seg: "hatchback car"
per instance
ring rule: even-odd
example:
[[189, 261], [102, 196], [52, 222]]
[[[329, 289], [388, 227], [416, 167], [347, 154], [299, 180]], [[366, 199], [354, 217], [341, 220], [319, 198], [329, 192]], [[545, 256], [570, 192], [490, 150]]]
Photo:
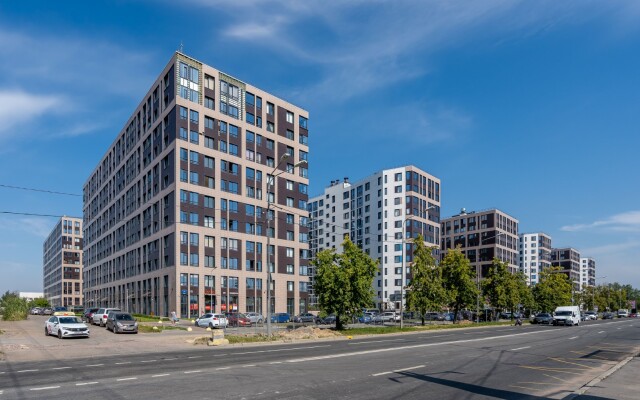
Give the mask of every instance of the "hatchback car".
[[544, 324], [551, 325], [553, 322], [553, 317], [551, 314], [547, 313], [540, 313], [535, 316], [531, 322], [531, 323], [536, 324]]
[[125, 312], [111, 311], [108, 315], [106, 322], [106, 329], [111, 330], [114, 334], [121, 333], [131, 333], [138, 334], [138, 324], [135, 318], [130, 314]]
[[110, 311], [122, 311], [118, 308], [100, 308], [93, 314], [92, 319], [92, 324], [97, 325], [104, 327], [106, 324], [106, 320]]
[[210, 313], [206, 313], [201, 316], [195, 320], [195, 325], [200, 327], [219, 328], [224, 328], [228, 327], [228, 321], [224, 314], [220, 314]]
[[394, 322], [399, 322], [400, 320], [400, 315], [395, 313], [396, 312], [386, 312], [377, 315], [373, 318], [373, 322], [377, 323]]
[[247, 318], [245, 314], [241, 313], [225, 313], [226, 317], [230, 326], [236, 327], [245, 326], [251, 326], [251, 322], [249, 318]]
[[329, 325], [337, 323], [336, 322], [336, 317], [334, 314], [330, 314], [320, 320], [320, 323]]
[[262, 324], [264, 321], [264, 317], [260, 314], [256, 312], [249, 312], [245, 313], [245, 315], [249, 319], [252, 324]]
[[289, 314], [285, 313], [276, 313], [271, 315], [271, 322], [274, 323], [286, 323], [290, 322], [291, 319]]
[[309, 313], [303, 313], [293, 318], [294, 322], [301, 323], [316, 323], [317, 319], [316, 315]]
[[89, 337], [90, 331], [87, 325], [82, 322], [78, 317], [70, 315], [53, 315], [45, 323], [45, 336], [54, 335], [61, 339], [69, 337]]

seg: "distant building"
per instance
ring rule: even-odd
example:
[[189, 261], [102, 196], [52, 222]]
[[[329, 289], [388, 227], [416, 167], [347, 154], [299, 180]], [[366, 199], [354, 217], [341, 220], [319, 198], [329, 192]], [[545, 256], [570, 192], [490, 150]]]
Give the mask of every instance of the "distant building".
[[552, 249], [551, 256], [552, 266], [558, 266], [561, 268], [561, 272], [567, 275], [569, 279], [573, 283], [575, 291], [580, 289], [580, 258], [581, 260], [580, 252], [573, 248], [567, 247], [565, 248], [556, 248]]
[[581, 257], [580, 262], [580, 291], [589, 286], [595, 287], [596, 283], [596, 262], [593, 258], [587, 257]]
[[60, 219], [43, 244], [43, 279], [44, 297], [54, 306], [83, 306], [83, 283], [82, 279], [83, 265], [83, 239], [82, 218], [66, 217]]
[[534, 285], [538, 283], [540, 278], [540, 272], [551, 266], [551, 237], [544, 233], [539, 232], [535, 233], [524, 233], [519, 235], [519, 261], [520, 271], [525, 275], [528, 285]]
[[[310, 247], [312, 256], [324, 249], [335, 248], [338, 253], [342, 251], [341, 243], [346, 235], [360, 248], [373, 258], [379, 260], [379, 271], [373, 282], [376, 305], [379, 309], [397, 309], [401, 308], [402, 260], [406, 256], [406, 280], [410, 280], [410, 266], [412, 259], [412, 246], [408, 244], [403, 252], [403, 223], [407, 222], [406, 227], [406, 238], [415, 238], [418, 234], [422, 234], [426, 245], [436, 247], [434, 254], [437, 260], [440, 235], [439, 217], [440, 213], [440, 179], [414, 166], [405, 166], [397, 168], [382, 170], [352, 184], [348, 179], [332, 181], [322, 194], [310, 199], [308, 208], [311, 216], [311, 226]], [[312, 273], [312, 303], [316, 300], [313, 290], [313, 270]]]
[[24, 299], [28, 301], [31, 301], [37, 298], [43, 298], [45, 293], [41, 292], [19, 292], [19, 297]]
[[519, 221], [515, 218], [498, 209], [468, 212], [463, 209], [459, 214], [443, 219], [441, 224], [442, 238], [441, 251], [442, 260], [448, 251], [459, 246], [471, 263], [476, 272], [479, 279], [484, 278], [495, 257], [508, 264], [509, 271], [513, 273], [519, 270], [518, 237], [518, 227]]

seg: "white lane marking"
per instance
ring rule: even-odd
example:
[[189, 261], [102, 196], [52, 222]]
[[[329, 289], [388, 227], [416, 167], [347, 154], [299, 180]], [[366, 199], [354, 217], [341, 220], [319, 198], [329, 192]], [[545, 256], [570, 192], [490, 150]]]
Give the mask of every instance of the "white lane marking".
[[52, 368], [52, 370], [60, 370], [69, 369], [73, 368], [68, 366], [66, 367], [62, 367]]
[[95, 364], [91, 365], [87, 365], [86, 367], [93, 367], [104, 366], [104, 364]]
[[145, 360], [141, 361], [141, 363], [148, 363], [155, 362], [158, 360]]
[[97, 384], [100, 382], [94, 381], [92, 382], [86, 382], [80, 383], [76, 383], [76, 386], [80, 386], [89, 385]]
[[256, 366], [255, 364], [252, 364], [248, 365], [243, 365], [242, 368], [256, 367]]
[[184, 371], [184, 374], [186, 374], [199, 373], [203, 371], [199, 370], [195, 370], [193, 371]]
[[230, 367], [219, 367], [221, 368], [216, 368], [216, 370], [226, 370], [232, 368]]
[[388, 347], [380, 349], [362, 351], [321, 356], [301, 358], [287, 360], [286, 362], [292, 363], [321, 360], [328, 359], [346, 357], [369, 354], [393, 351], [397, 352], [397, 351], [420, 348], [446, 345], [464, 343], [486, 341], [490, 340], [537, 334], [541, 334], [553, 332], [558, 332], [555, 330], [550, 330], [548, 331], [535, 331], [513, 334], [479, 338], [432, 343], [394, 347]]
[[166, 374], [160, 374], [152, 375], [152, 377], [162, 377], [171, 375], [168, 373], [164, 373]]
[[24, 370], [16, 371], [17, 373], [32, 372], [36, 372], [40, 370], [37, 369], [34, 369], [30, 370]]
[[115, 365], [118, 365], [131, 364], [131, 362], [118, 362], [120, 363], [115, 363]]
[[127, 378], [121, 378], [115, 380], [117, 381], [123, 381], [136, 380], [139, 378], [135, 377], [131, 377]]
[[186, 357], [189, 359], [201, 358], [203, 356], [188, 356], [190, 357]]
[[405, 339], [389, 339], [385, 340], [371, 340], [359, 342], [350, 342], [347, 344], [352, 345], [357, 345], [371, 343], [389, 342], [398, 341], [405, 341]]
[[283, 363], [279, 361], [277, 362], [272, 362], [268, 363], [271, 365], [276, 364], [281, 364]]
[[316, 346], [301, 347], [293, 348], [278, 349], [270, 350], [262, 350], [246, 352], [235, 353], [231, 353], [231, 355], [238, 355], [249, 354], [264, 353], [279, 352], [283, 351], [300, 350], [318, 348], [327, 347], [331, 347], [331, 345], [320, 345]]
[[373, 374], [371, 375], [374, 376], [380, 376], [395, 373], [421, 368], [425, 367], [425, 365], [419, 365], [417, 366], [411, 367], [393, 370], [394, 371], [389, 371]]
[[621, 328], [617, 328], [617, 330], [623, 329]]
[[599, 333], [605, 333], [605, 331], [601, 331], [597, 333], [601, 334]]
[[177, 358], [165, 358], [167, 359], [163, 359], [163, 361], [177, 360]]
[[578, 337], [579, 336], [575, 336], [568, 339], [569, 340], [577, 339]]
[[530, 348], [532, 346], [527, 346], [523, 347], [512, 349], [509, 351], [514, 351], [526, 349]]
[[29, 390], [34, 391], [47, 390], [52, 389], [56, 389], [61, 387], [59, 386], [50, 386], [48, 387], [32, 388]]

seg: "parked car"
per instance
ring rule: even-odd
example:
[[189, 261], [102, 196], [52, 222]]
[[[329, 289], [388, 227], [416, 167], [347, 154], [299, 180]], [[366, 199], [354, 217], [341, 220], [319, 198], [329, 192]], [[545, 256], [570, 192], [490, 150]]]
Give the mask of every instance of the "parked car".
[[598, 318], [598, 316], [596, 312], [594, 311], [587, 311], [583, 314], [585, 315], [585, 320], [597, 320]]
[[118, 308], [100, 308], [93, 314], [92, 319], [92, 324], [97, 325], [104, 327], [106, 324], [106, 320], [110, 311], [122, 311]]
[[54, 315], [49, 318], [45, 323], [45, 336], [54, 335], [61, 339], [69, 337], [89, 337], [90, 331], [87, 325], [82, 322], [77, 316], [67, 315], [60, 316]]
[[358, 318], [358, 322], [368, 324], [373, 322], [373, 320], [377, 314], [369, 313], [363, 313], [363, 315]]
[[92, 323], [93, 315], [95, 313], [100, 309], [98, 308], [88, 308], [84, 310], [82, 317], [83, 321], [87, 323]]
[[42, 315], [43, 313], [43, 308], [39, 307], [34, 307], [30, 310], [30, 314], [33, 315]]
[[336, 322], [336, 316], [333, 314], [331, 314], [319, 320], [322, 321], [319, 323], [329, 325], [337, 323]]
[[225, 313], [226, 317], [230, 326], [236, 327], [241, 326], [251, 326], [251, 319], [247, 318], [245, 314], [241, 313]]
[[249, 319], [252, 324], [261, 324], [264, 322], [264, 318], [262, 315], [262, 314], [255, 312], [248, 312], [244, 314]]
[[445, 317], [444, 314], [437, 312], [427, 312], [425, 315], [425, 320], [432, 321], [444, 321]]
[[201, 316], [195, 320], [195, 325], [200, 327], [219, 328], [224, 328], [228, 327], [228, 321], [225, 315], [221, 314], [210, 313], [206, 313]]
[[624, 309], [620, 309], [617, 314], [618, 316], [618, 318], [627, 318], [629, 317], [629, 313], [628, 310]]
[[271, 322], [274, 323], [286, 323], [290, 322], [291, 319], [289, 314], [287, 313], [276, 313], [271, 315]]
[[400, 315], [395, 313], [396, 312], [386, 312], [377, 315], [373, 318], [373, 322], [377, 323], [394, 322], [399, 322], [400, 320]]
[[604, 312], [602, 315], [602, 319], [613, 319], [614, 317], [614, 313], [610, 312]]
[[121, 333], [131, 333], [138, 334], [138, 324], [134, 317], [130, 313], [115, 311], [110, 311], [108, 315], [106, 322], [106, 329], [111, 330], [114, 334]]
[[317, 321], [317, 316], [311, 313], [303, 313], [293, 318], [294, 322], [301, 323], [316, 323]]
[[70, 311], [66, 308], [68, 307], [60, 306], [55, 306], [57, 307], [53, 307], [52, 311], [53, 313], [58, 312], [63, 312]]
[[52, 315], [53, 311], [52, 309], [53, 308], [47, 307], [43, 309], [42, 314], [45, 315]]
[[530, 323], [537, 324], [545, 324], [549, 325], [553, 324], [553, 316], [549, 313], [538, 313], [533, 319]]

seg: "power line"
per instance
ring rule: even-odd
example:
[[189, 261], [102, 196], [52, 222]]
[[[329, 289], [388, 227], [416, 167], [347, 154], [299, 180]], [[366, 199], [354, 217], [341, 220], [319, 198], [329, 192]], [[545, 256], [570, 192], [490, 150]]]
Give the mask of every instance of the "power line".
[[83, 195], [77, 194], [54, 191], [42, 189], [29, 188], [0, 184], [0, 187], [2, 187], [10, 189], [15, 189], [28, 191], [32, 191], [45, 193], [62, 195], [80, 197]]

